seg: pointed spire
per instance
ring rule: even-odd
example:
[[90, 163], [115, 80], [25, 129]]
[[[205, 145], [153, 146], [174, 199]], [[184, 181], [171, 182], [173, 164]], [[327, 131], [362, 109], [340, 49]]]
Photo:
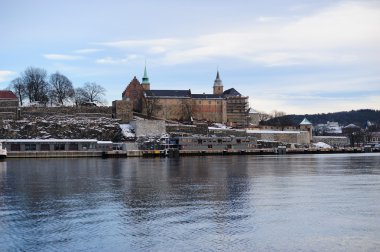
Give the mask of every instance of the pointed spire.
[[217, 69], [217, 74], [216, 78], [214, 82], [214, 86], [223, 86], [222, 81], [220, 78], [219, 72]]
[[149, 84], [149, 78], [147, 74], [146, 66], [146, 62], [145, 64], [144, 73], [142, 80], [142, 84]]

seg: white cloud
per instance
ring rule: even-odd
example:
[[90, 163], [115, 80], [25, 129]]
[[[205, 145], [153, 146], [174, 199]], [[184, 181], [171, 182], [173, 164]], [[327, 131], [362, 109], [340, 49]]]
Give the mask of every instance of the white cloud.
[[375, 4], [354, 2], [343, 2], [315, 13], [313, 15], [283, 20], [279, 17], [259, 17], [256, 23], [247, 28], [237, 27], [237, 31], [216, 33], [189, 38], [165, 38], [146, 40], [129, 40], [101, 43], [101, 45], [137, 52], [141, 54], [159, 54], [163, 63], [172, 64], [195, 62], [222, 57], [235, 58], [257, 64], [267, 66], [292, 65], [299, 64], [348, 64], [359, 61], [373, 61], [378, 62], [380, 58], [380, 6]]
[[74, 55], [58, 54], [44, 54], [43, 57], [50, 60], [79, 60], [84, 58], [81, 56]]
[[9, 80], [12, 76], [16, 74], [15, 72], [7, 70], [0, 70], [0, 82], [4, 82]]
[[122, 58], [116, 58], [110, 57], [110, 56], [98, 59], [95, 62], [98, 64], [126, 64], [132, 62], [136, 60], [138, 60], [142, 59], [142, 57], [138, 55], [134, 54], [131, 54], [126, 57]]
[[140, 40], [126, 40], [110, 42], [100, 43], [98, 44], [101, 45], [115, 48], [128, 50], [133, 48], [147, 48], [145, 47], [152, 48], [163, 48], [172, 47], [177, 45], [180, 43], [182, 43], [181, 40], [168, 38], [164, 38], [160, 39]]
[[76, 50], [73, 52], [80, 54], [89, 54], [97, 52], [102, 51], [102, 49], [92, 48], [87, 48], [83, 49]]
[[257, 20], [259, 22], [264, 23], [268, 23], [272, 22], [277, 21], [280, 19], [281, 19], [281, 17], [271, 16], [260, 16], [262, 17], [258, 17]]

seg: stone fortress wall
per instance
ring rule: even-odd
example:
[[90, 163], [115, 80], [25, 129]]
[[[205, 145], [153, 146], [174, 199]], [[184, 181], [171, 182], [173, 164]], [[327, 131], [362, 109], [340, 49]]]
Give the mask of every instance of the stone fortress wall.
[[106, 117], [112, 117], [112, 107], [108, 106], [96, 106], [92, 107], [84, 106], [77, 107], [73, 106], [63, 107], [20, 107], [21, 113], [21, 117], [25, 115], [33, 116], [56, 115], [67, 115], [89, 117], [99, 116]]

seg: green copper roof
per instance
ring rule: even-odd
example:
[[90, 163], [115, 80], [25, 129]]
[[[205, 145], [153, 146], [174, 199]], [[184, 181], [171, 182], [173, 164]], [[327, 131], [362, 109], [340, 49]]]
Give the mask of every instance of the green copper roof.
[[302, 122], [301, 121], [300, 125], [312, 125], [312, 123], [310, 121], [305, 118], [304, 118]]
[[145, 65], [144, 71], [144, 75], [142, 79], [142, 84], [149, 84], [149, 78], [147, 74], [146, 66]]

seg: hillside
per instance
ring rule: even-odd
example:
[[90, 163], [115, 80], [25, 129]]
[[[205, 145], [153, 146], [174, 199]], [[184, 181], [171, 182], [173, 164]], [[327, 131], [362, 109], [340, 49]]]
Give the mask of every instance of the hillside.
[[93, 139], [118, 142], [123, 141], [126, 139], [119, 125], [118, 120], [110, 118], [102, 117], [87, 118], [87, 117], [68, 115], [56, 115], [34, 116], [24, 115], [23, 119], [18, 121], [10, 120], [5, 120], [0, 123], [0, 135], [2, 139], [29, 139], [33, 138], [42, 139]]
[[314, 125], [324, 123], [328, 121], [332, 121], [337, 122], [341, 125], [347, 125], [352, 123], [359, 126], [364, 127], [367, 121], [380, 125], [380, 110], [361, 109], [363, 110], [356, 110], [339, 112], [323, 114], [299, 115], [287, 115], [280, 117], [270, 119], [261, 123], [263, 125], [297, 125], [306, 117]]

